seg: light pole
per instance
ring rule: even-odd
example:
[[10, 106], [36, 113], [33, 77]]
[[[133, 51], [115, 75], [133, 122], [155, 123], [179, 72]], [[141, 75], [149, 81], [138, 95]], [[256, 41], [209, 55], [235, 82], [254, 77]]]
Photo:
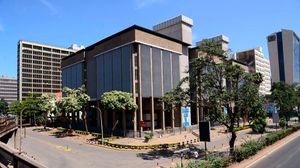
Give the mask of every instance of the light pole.
[[103, 135], [103, 125], [102, 116], [102, 112], [100, 108], [96, 106], [92, 105], [91, 107], [97, 109], [100, 114], [101, 130], [101, 143], [103, 146], [103, 138], [104, 140]]
[[24, 107], [20, 112], [20, 143], [19, 152], [21, 153], [22, 139], [22, 115], [23, 111], [28, 107]]

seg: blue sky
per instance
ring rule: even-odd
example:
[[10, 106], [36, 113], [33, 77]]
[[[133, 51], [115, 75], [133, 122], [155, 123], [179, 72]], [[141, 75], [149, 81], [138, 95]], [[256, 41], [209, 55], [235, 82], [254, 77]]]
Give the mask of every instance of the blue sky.
[[266, 36], [283, 28], [293, 30], [300, 36], [300, 0], [205, 0], [116, 0], [110, 1], [88, 0], [0, 0], [0, 75], [12, 76], [16, 77], [17, 71], [17, 43], [20, 39], [65, 47], [69, 47], [73, 43], [88, 46], [99, 40], [134, 24], [135, 24], [151, 29], [153, 25], [165, 20], [181, 14], [188, 16], [194, 20], [193, 35], [193, 42], [220, 34], [224, 34], [230, 38], [230, 48], [234, 51], [238, 51], [256, 47], [262, 46], [265, 56], [268, 57]]

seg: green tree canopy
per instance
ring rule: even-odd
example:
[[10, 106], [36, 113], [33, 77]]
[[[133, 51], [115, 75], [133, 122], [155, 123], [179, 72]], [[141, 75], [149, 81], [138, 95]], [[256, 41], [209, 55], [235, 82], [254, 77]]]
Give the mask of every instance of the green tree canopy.
[[271, 95], [268, 96], [268, 99], [273, 102], [277, 104], [276, 105], [280, 114], [284, 116], [285, 116], [285, 120], [288, 121], [289, 119], [289, 115], [293, 110], [295, 106], [296, 108], [297, 98], [296, 100], [297, 94], [295, 90], [295, 85], [291, 85], [281, 81], [282, 82], [277, 82], [273, 83], [271, 91]]
[[2, 98], [0, 98], [0, 114], [7, 114], [8, 108], [8, 103]]
[[[60, 110], [64, 111], [67, 113], [73, 113], [81, 111], [84, 113], [84, 119], [85, 123], [86, 131], [88, 131], [86, 117], [86, 107], [89, 100], [90, 102], [90, 96], [87, 95], [86, 92], [85, 86], [84, 85], [76, 89], [72, 89], [67, 87], [63, 88], [64, 97], [63, 98], [59, 103], [59, 106]], [[71, 128], [71, 123], [70, 121], [69, 127]], [[73, 114], [72, 116], [74, 116]]]
[[104, 109], [108, 110], [117, 111], [133, 110], [137, 109], [137, 106], [133, 99], [132, 94], [130, 93], [119, 91], [111, 91], [104, 93], [101, 97], [100, 102]]

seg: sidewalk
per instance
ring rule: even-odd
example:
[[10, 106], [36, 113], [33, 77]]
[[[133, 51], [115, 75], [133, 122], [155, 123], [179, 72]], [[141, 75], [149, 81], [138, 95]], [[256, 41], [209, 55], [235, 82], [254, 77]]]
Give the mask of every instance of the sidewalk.
[[[110, 142], [121, 144], [132, 145], [151, 145], [160, 144], [180, 142], [184, 142], [192, 140], [199, 138], [199, 137], [195, 135], [192, 132], [184, 131], [183, 132], [174, 134], [165, 134], [161, 137], [159, 138], [155, 138], [151, 139], [148, 143], [144, 142], [144, 138], [139, 137], [137, 138], [124, 138], [114, 139]], [[224, 130], [225, 132], [225, 128], [223, 127], [215, 127], [214, 130], [211, 130], [211, 138], [212, 140], [216, 139], [221, 136], [225, 135]], [[199, 130], [194, 130], [193, 132], [199, 135]]]

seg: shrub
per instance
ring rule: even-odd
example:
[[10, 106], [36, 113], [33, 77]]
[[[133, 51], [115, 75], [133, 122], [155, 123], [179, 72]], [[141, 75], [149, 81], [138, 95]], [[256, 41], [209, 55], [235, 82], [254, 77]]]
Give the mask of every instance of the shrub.
[[224, 167], [225, 163], [225, 160], [223, 158], [214, 156], [208, 156], [207, 165], [208, 167], [215, 168], [220, 168]]
[[256, 133], [263, 133], [265, 132], [265, 128], [267, 125], [267, 124], [264, 118], [256, 118], [258, 119], [254, 119], [251, 125], [252, 131]]
[[239, 162], [245, 159], [246, 159], [251, 156], [254, 155], [260, 150], [264, 147], [264, 141], [258, 140], [251, 140], [244, 142], [240, 147], [235, 150], [235, 154], [234, 156], [235, 160]]
[[285, 127], [287, 123], [286, 120], [282, 119], [280, 119], [279, 121], [279, 125], [282, 129], [283, 128]]
[[148, 141], [153, 138], [153, 133], [151, 132], [145, 132], [144, 134], [145, 142], [149, 142]]

